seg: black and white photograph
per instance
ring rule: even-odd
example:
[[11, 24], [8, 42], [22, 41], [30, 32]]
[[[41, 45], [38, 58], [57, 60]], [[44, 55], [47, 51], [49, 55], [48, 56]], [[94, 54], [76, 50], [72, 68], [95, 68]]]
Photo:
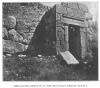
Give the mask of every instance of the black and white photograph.
[[2, 67], [3, 73], [2, 71], [3, 77], [2, 81], [5, 82], [13, 82], [11, 81], [18, 82], [16, 81], [22, 82], [29, 81], [27, 82], [43, 81], [41, 82], [50, 81], [65, 81], [63, 82], [72, 81], [76, 82], [79, 81], [98, 81], [99, 79], [99, 75], [98, 77], [99, 72], [98, 67], [99, 69], [98, 63], [99, 65], [98, 58], [98, 26], [99, 10], [99, 6], [98, 1], [71, 1], [50, 2], [34, 2], [34, 0], [31, 2], [2, 2], [2, 50], [3, 48], [2, 55]]

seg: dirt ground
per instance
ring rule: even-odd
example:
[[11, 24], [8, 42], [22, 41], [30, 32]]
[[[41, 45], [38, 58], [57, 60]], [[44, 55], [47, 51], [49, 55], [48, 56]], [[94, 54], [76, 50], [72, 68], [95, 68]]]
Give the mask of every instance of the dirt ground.
[[32, 57], [30, 56], [22, 57], [18, 57], [18, 55], [15, 55], [11, 56], [3, 56], [3, 80], [6, 81], [80, 81], [78, 80], [85, 81], [97, 81], [98, 79], [98, 73], [97, 69], [95, 69], [89, 65], [80, 64], [78, 65], [69, 65], [61, 58], [54, 56], [42, 56], [40, 57], [36, 56]]

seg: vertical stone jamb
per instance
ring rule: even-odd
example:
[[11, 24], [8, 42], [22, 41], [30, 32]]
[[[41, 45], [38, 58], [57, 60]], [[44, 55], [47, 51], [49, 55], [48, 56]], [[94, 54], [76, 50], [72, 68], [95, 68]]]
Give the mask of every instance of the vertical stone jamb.
[[80, 31], [81, 43], [81, 58], [84, 59], [86, 55], [87, 50], [86, 43], [86, 35], [85, 28], [84, 27], [80, 27]]
[[65, 39], [66, 51], [70, 50], [69, 49], [69, 45], [68, 42], [69, 41], [68, 37], [69, 39], [68, 34], [68, 26], [67, 25], [63, 28], [65, 28]]

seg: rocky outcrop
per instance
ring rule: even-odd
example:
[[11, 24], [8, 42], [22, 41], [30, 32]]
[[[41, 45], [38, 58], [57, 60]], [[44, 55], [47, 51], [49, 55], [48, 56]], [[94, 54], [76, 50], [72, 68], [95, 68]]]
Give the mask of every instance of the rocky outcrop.
[[24, 45], [20, 43], [11, 41], [12, 40], [3, 40], [3, 52], [10, 53], [14, 53], [21, 52], [25, 51], [28, 47], [28, 45]]

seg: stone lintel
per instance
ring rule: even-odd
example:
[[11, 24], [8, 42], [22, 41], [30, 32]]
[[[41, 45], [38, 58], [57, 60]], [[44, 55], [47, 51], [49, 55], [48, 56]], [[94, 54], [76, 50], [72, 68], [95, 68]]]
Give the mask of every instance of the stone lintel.
[[88, 27], [88, 24], [85, 20], [85, 22], [77, 20], [75, 20], [68, 18], [63, 18], [62, 17], [61, 22], [65, 24], [69, 24], [76, 25], [82, 27]]

